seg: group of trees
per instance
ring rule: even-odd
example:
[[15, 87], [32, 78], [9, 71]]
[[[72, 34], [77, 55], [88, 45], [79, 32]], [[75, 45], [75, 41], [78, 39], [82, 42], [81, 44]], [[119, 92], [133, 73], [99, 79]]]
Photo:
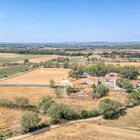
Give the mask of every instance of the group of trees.
[[[118, 114], [121, 112], [123, 105], [119, 102], [109, 99], [101, 100], [98, 107], [98, 110], [94, 109], [88, 111], [83, 109], [81, 106], [77, 105], [70, 105], [61, 103], [59, 104], [54, 101], [53, 101], [51, 96], [44, 96], [38, 104], [38, 106], [43, 112], [45, 114], [50, 117], [50, 124], [55, 124], [59, 122], [63, 119], [71, 120], [87, 118], [94, 117], [98, 116], [99, 114], [103, 115], [104, 118], [109, 119], [113, 117], [114, 117], [114, 115]], [[37, 113], [31, 112], [24, 114], [21, 119], [20, 123], [22, 127], [22, 133], [26, 133], [36, 128], [40, 128], [40, 123], [41, 119], [39, 118]]]
[[130, 80], [128, 79], [123, 78], [119, 78], [116, 80], [116, 84], [121, 88], [126, 89], [129, 93], [133, 88], [133, 86]]
[[118, 56], [121, 58], [140, 58], [140, 53], [134, 53], [124, 52], [114, 51], [110, 52], [112, 53], [106, 52], [104, 52], [98, 55], [102, 55], [100, 56], [107, 58], [111, 58], [115, 59], [117, 55]]
[[[41, 48], [37, 49], [36, 47], [36, 49], [30, 48], [7, 48], [9, 49], [5, 48], [1, 48], [0, 51], [0, 53], [11, 53], [26, 54], [40, 54], [51, 55], [55, 55], [70, 56], [84, 56], [85, 54], [86, 53], [80, 52], [76, 52], [76, 53], [74, 52], [70, 53], [62, 49], [39, 49]], [[88, 54], [85, 55], [89, 55], [88, 56], [92, 55], [92, 53], [88, 53]]]
[[108, 73], [113, 72], [119, 73], [123, 78], [126, 78], [131, 80], [133, 79], [137, 79], [138, 73], [138, 69], [134, 66], [127, 66], [121, 67], [120, 65], [114, 66], [116, 65], [106, 65], [103, 63], [98, 63], [98, 64], [87, 67], [86, 67], [85, 71], [89, 74], [93, 76], [95, 75], [100, 76], [104, 76]]
[[140, 89], [139, 89], [135, 92], [134, 92], [127, 94], [125, 104], [126, 108], [127, 107], [133, 106], [140, 105]]

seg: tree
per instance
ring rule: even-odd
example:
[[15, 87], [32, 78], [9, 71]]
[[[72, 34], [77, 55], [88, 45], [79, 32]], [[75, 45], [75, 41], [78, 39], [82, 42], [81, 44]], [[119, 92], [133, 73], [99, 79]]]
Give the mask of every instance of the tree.
[[50, 105], [52, 105], [56, 102], [53, 101], [51, 96], [44, 96], [44, 98], [43, 96], [41, 100], [38, 104], [38, 107], [42, 110], [44, 114], [46, 114], [48, 109], [52, 106]]
[[41, 119], [38, 117], [37, 113], [31, 112], [24, 114], [21, 119], [20, 123], [22, 127], [22, 131], [23, 133], [27, 133], [28, 132], [36, 127], [37, 127], [37, 126]]
[[73, 87], [69, 86], [68, 86], [66, 90], [66, 91], [68, 95], [73, 92], [75, 92], [75, 89]]
[[19, 106], [23, 106], [28, 104], [29, 102], [28, 98], [26, 97], [15, 97], [14, 100], [15, 104], [17, 104]]
[[105, 95], [109, 92], [109, 89], [103, 85], [102, 84], [98, 84], [95, 91], [94, 96], [94, 97], [99, 98]]
[[129, 79], [122, 78], [118, 78], [116, 81], [116, 84], [120, 87], [127, 90], [129, 93], [133, 88], [133, 86]]
[[52, 79], [50, 79], [49, 83], [51, 88], [53, 88], [55, 84], [55, 81]]
[[29, 63], [29, 59], [24, 59], [24, 63]]
[[135, 67], [131, 66], [126, 66], [128, 67], [124, 67], [120, 72], [120, 76], [121, 74], [123, 78], [126, 78], [132, 80], [130, 79], [135, 79], [133, 80], [137, 79], [138, 73], [138, 71]]
[[101, 100], [98, 107], [99, 111], [100, 114], [103, 115], [104, 118], [109, 119], [111, 118], [116, 114], [120, 113], [121, 110], [123, 105], [120, 103], [120, 102], [109, 99], [104, 99], [106, 100]]
[[134, 105], [140, 105], [140, 89], [139, 89], [135, 92], [129, 93], [126, 97], [126, 102], [125, 100], [126, 106], [127, 107], [132, 105], [136, 106]]

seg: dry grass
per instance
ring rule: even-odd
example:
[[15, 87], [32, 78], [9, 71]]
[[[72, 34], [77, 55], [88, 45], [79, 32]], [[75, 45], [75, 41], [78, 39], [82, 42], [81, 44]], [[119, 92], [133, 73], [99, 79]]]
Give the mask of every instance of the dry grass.
[[[58, 58], [56, 57], [60, 57], [57, 55], [43, 55], [36, 58], [33, 58], [29, 59], [29, 62], [36, 63], [47, 61], [53, 59]], [[23, 63], [25, 61], [16, 61], [19, 63]]]
[[24, 74], [10, 79], [3, 81], [0, 82], [0, 84], [23, 84], [36, 85], [34, 84], [41, 85], [48, 85], [50, 79], [54, 79], [56, 83], [56, 85], [61, 85], [60, 81], [64, 79], [67, 79], [68, 75], [69, 69], [57, 68], [40, 68], [42, 69], [38, 69], [31, 72], [27, 73]]
[[72, 104], [76, 105], [74, 104], [79, 105], [80, 105], [84, 108], [82, 109], [89, 110], [90, 110], [94, 108], [97, 108], [100, 101], [105, 99], [107, 98], [119, 101], [123, 103], [124, 103], [125, 97], [126, 97], [126, 93], [118, 92], [110, 92], [108, 95], [99, 99], [89, 100], [84, 100], [70, 99], [54, 99], [59, 103]]
[[140, 126], [140, 106], [137, 106], [133, 108], [129, 108], [126, 110], [126, 114], [125, 116], [121, 116], [117, 119], [113, 120], [105, 120], [103, 119], [99, 122], [104, 124], [107, 125], [112, 125], [122, 127], [136, 127]]
[[23, 55], [11, 53], [0, 53], [0, 57], [9, 58], [21, 57]]
[[4, 133], [8, 130], [11, 130], [16, 129], [20, 126], [19, 124], [21, 117], [25, 112], [26, 114], [26, 111], [22, 111], [18, 110], [19, 111], [15, 110], [11, 110], [6, 108], [1, 108], [0, 106], [0, 133]]
[[0, 66], [0, 69], [7, 68], [7, 67]]
[[140, 133], [136, 131], [127, 130], [116, 128], [109, 127], [103, 126], [101, 126], [84, 122], [83, 123], [79, 123], [65, 126], [48, 131], [41, 134], [30, 137], [25, 139], [26, 140], [61, 140], [139, 140], [140, 136]]
[[37, 104], [41, 98], [42, 97], [46, 95], [50, 95], [54, 97], [55, 94], [54, 93], [53, 89], [49, 88], [41, 87], [0, 87], [0, 98], [2, 98], [12, 100], [16, 97], [18, 97], [23, 96], [28, 98], [30, 102], [29, 104], [36, 105], [37, 105]]

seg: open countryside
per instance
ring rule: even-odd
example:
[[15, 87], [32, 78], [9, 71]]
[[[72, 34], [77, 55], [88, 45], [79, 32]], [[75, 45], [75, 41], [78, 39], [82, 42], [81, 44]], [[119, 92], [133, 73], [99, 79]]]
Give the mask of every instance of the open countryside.
[[0, 3], [0, 140], [140, 140], [140, 5], [140, 0], [129, 0], [125, 1], [119, 0], [97, 0], [43, 0], [39, 1], [35, 0], [1, 0]]

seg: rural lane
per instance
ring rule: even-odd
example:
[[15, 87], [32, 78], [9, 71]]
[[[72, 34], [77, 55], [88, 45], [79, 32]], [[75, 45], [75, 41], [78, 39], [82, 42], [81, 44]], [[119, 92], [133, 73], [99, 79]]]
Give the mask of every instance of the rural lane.
[[85, 122], [90, 121], [95, 121], [103, 118], [100, 116], [97, 117], [85, 119], [76, 120], [72, 121], [68, 121], [57, 125], [54, 125], [47, 127], [37, 130], [31, 132], [27, 134], [18, 136], [12, 138], [6, 139], [9, 140], [19, 140], [29, 137], [42, 133], [53, 129], [60, 128], [60, 127], [72, 124], [84, 122], [87, 121]]

